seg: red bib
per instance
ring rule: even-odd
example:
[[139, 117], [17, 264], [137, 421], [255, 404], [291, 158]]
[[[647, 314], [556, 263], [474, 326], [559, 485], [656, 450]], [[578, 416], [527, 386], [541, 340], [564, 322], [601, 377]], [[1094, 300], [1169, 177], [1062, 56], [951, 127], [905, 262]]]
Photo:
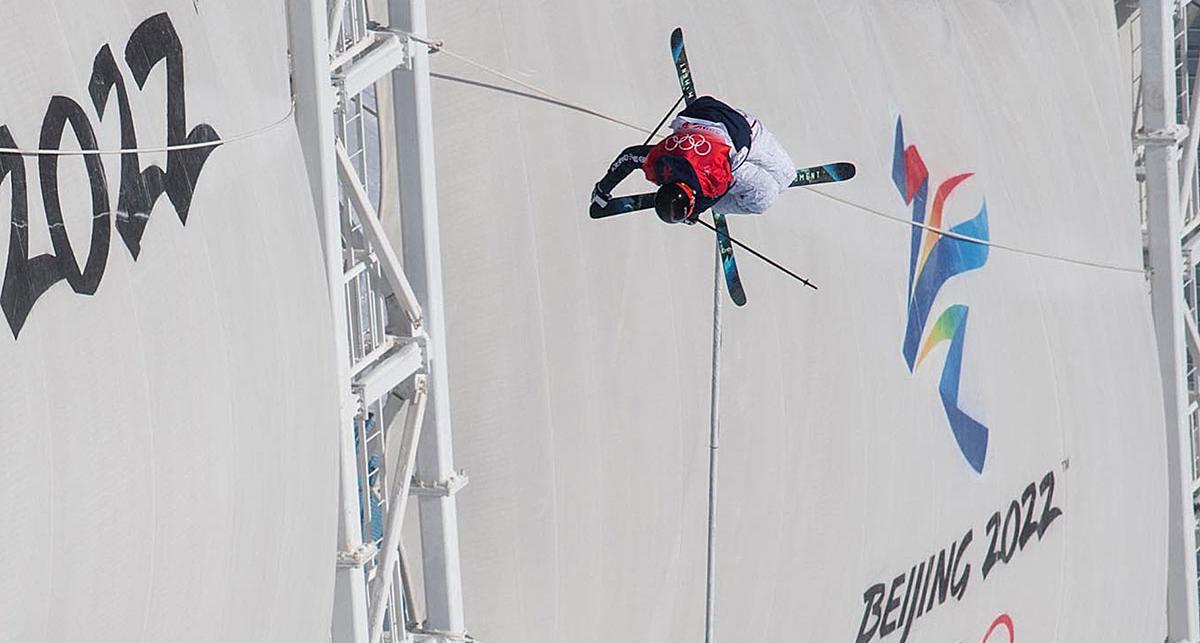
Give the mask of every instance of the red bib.
[[716, 198], [725, 194], [732, 182], [732, 174], [729, 160], [730, 146], [720, 135], [698, 128], [682, 128], [652, 147], [643, 165], [643, 170], [648, 180], [660, 185], [672, 181], [682, 181], [689, 183], [683, 176], [660, 176], [656, 169], [662, 157], [675, 157], [686, 162], [694, 174], [702, 194], [710, 198]]

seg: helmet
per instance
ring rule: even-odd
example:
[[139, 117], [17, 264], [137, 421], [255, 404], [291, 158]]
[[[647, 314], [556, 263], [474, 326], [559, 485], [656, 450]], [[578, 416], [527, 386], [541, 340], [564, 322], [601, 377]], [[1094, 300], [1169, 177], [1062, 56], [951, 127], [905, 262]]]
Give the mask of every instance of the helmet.
[[680, 223], [691, 217], [695, 207], [695, 200], [692, 189], [683, 182], [674, 182], [663, 185], [657, 192], [655, 199], [655, 209], [660, 219], [666, 223]]

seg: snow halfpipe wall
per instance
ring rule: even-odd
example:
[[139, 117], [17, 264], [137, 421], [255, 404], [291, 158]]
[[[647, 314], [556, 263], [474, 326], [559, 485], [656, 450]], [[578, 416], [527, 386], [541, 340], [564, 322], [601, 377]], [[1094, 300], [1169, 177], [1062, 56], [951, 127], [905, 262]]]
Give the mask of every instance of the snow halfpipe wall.
[[216, 148], [82, 156], [0, 154], [0, 256], [6, 258], [0, 278], [0, 500], [5, 526], [0, 548], [0, 641], [327, 641], [332, 600], [336, 517], [336, 408], [330, 316], [313, 209], [291, 117], [284, 4], [275, 1], [217, 2], [184, 0], [50, 1], [8, 3], [0, 32], [0, 148], [117, 150], [228, 140]]
[[[1156, 641], [1164, 638], [1166, 485], [1161, 394], [1141, 258], [1137, 203], [1112, 4], [1106, 0], [1057, 2], [800, 0], [757, 3], [509, 0], [501, 3], [431, 3], [430, 32], [450, 49], [571, 100], [650, 128], [679, 95], [666, 41], [673, 26], [684, 27], [696, 87], [755, 113], [778, 135], [799, 165], [851, 160], [860, 172], [852, 182], [787, 193], [765, 217], [732, 217], [732, 233], [815, 281], [812, 292], [743, 253], [738, 256], [750, 304], [725, 310], [716, 618], [718, 641]], [[646, 213], [593, 221], [586, 216], [587, 194], [617, 153], [645, 134], [515, 92], [527, 92], [445, 56], [434, 59], [435, 120], [457, 460], [473, 478], [459, 505], [468, 622], [474, 635], [489, 641], [702, 640], [713, 239], [702, 227], [668, 227]], [[990, 242], [982, 246], [914, 228], [912, 220]], [[638, 172], [617, 193], [646, 191]]]

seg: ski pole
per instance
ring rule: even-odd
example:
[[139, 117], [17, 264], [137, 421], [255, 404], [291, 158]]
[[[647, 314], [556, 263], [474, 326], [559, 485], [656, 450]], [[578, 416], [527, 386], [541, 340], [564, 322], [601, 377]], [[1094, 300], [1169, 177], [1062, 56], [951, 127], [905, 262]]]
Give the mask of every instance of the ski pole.
[[713, 225], [701, 219], [696, 219], [699, 223], [711, 230], [719, 236], [727, 239], [732, 243], [743, 249], [777, 269], [815, 290], [819, 289], [806, 279], [797, 275], [791, 271], [733, 237], [729, 235], [724, 235], [717, 231]]
[[682, 94], [672, 107], [654, 129], [643, 144], [644, 145], [648, 145], [658, 131], [663, 126], [678, 107], [680, 103], [684, 100], [684, 96]]

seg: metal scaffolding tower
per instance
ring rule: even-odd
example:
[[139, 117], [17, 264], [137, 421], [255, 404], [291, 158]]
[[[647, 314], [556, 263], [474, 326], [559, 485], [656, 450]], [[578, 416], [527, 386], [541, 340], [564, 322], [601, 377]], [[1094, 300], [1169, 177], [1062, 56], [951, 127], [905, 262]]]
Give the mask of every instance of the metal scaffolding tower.
[[[1190, 245], [1185, 269], [1185, 213], [1195, 213], [1196, 183], [1197, 119], [1200, 100], [1189, 92], [1187, 61], [1188, 2], [1178, 3], [1173, 0], [1142, 0], [1140, 9], [1141, 67], [1141, 125], [1134, 143], [1143, 147], [1145, 233], [1152, 303], [1164, 396], [1169, 501], [1167, 614], [1168, 642], [1195, 642], [1198, 636], [1196, 522], [1195, 415], [1193, 371], [1186, 368], [1189, 352], [1193, 363], [1200, 363], [1200, 335], [1196, 334], [1195, 299], [1185, 300], [1185, 278], [1196, 271]], [[1191, 114], [1186, 126], [1178, 122], [1180, 114]]]
[[[289, 14], [297, 124], [322, 235], [332, 311], [342, 397], [339, 541], [332, 634], [334, 643], [378, 643], [382, 641], [466, 641], [460, 581], [455, 493], [467, 482], [464, 473], [453, 470], [428, 67], [426, 48], [410, 38], [425, 33], [424, 0], [289, 0]], [[424, 605], [420, 604], [402, 537], [409, 495], [418, 496]], [[388, 230], [401, 234], [403, 253], [389, 238]]]

